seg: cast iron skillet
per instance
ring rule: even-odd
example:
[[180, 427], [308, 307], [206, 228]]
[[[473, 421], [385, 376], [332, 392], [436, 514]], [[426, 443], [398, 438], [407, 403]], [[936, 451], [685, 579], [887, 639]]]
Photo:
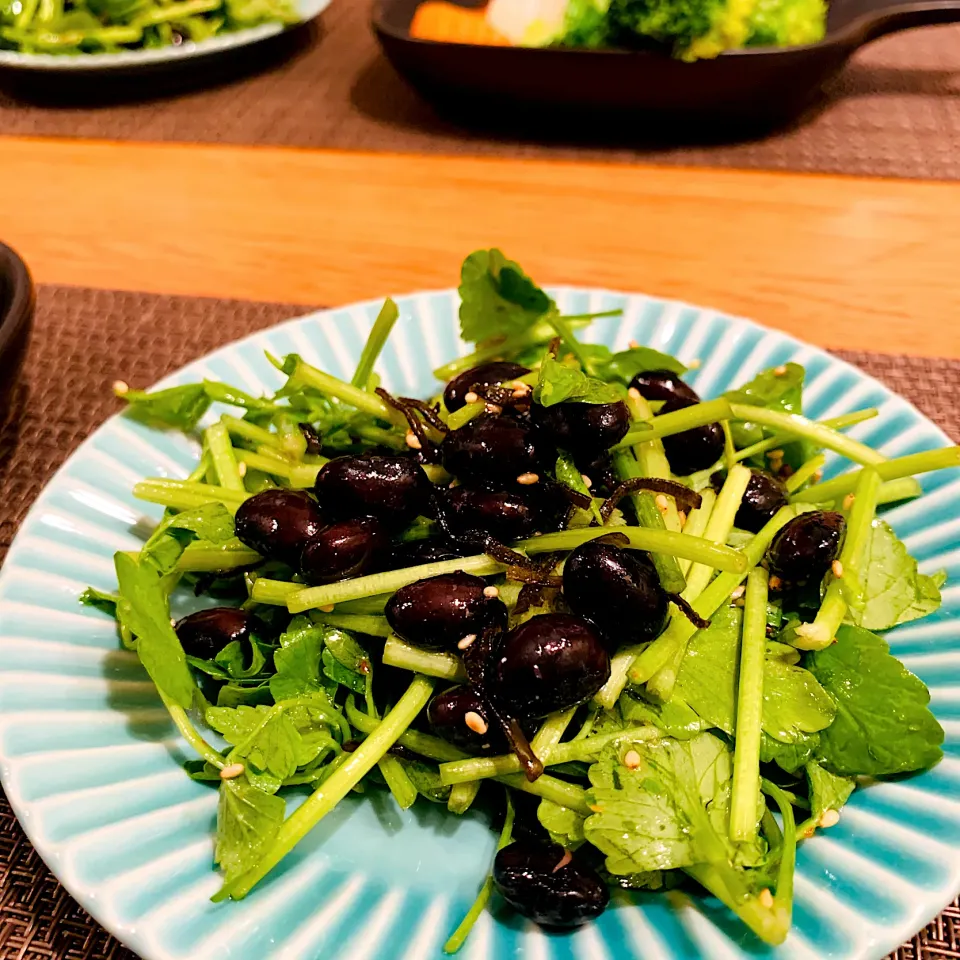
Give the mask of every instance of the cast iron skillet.
[[16, 253], [7, 246], [0, 244], [0, 427], [6, 420], [14, 385], [22, 363], [33, 318], [35, 302], [33, 284], [27, 267]]
[[[715, 59], [688, 64], [654, 51], [529, 49], [432, 42], [410, 38], [409, 29], [420, 0], [375, 0], [372, 25], [389, 59], [426, 97], [459, 110], [525, 110], [532, 115], [543, 110], [600, 112], [628, 110], [669, 117], [679, 125], [694, 121], [778, 124], [795, 118], [814, 98], [824, 83], [837, 73], [857, 48], [883, 35], [919, 26], [960, 21], [960, 0], [830, 0], [827, 37], [818, 44], [786, 49], [762, 48], [729, 52]], [[463, 7], [482, 7], [485, 0], [454, 0]]]

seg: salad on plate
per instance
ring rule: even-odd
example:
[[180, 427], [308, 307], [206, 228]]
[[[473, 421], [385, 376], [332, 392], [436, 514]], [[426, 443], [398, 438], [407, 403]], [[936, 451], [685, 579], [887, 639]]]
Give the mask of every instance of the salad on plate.
[[[598, 916], [613, 898], [692, 885], [722, 902], [763, 942], [780, 944], [790, 930], [796, 845], [839, 822], [847, 799], [871, 780], [919, 772], [939, 762], [943, 737], [923, 683], [892, 656], [882, 632], [936, 611], [945, 575], [923, 573], [883, 517], [884, 506], [921, 495], [917, 474], [960, 465], [957, 446], [890, 459], [844, 432], [878, 414], [871, 408], [818, 422], [803, 417], [803, 367], [784, 363], [717, 397], [703, 400], [685, 381], [686, 365], [641, 343], [615, 353], [581, 337], [594, 316], [566, 316], [517, 264], [495, 249], [475, 252], [462, 264], [460, 334], [473, 349], [435, 371], [440, 387], [429, 397], [397, 397], [382, 387], [376, 361], [399, 316], [387, 299], [348, 383], [294, 356], [270, 357], [281, 386], [261, 398], [213, 380], [146, 393], [116, 384], [132, 417], [197, 438], [198, 462], [188, 478], [144, 478], [134, 493], [165, 512], [139, 551], [116, 553], [117, 592], [86, 591], [81, 600], [116, 616], [121, 644], [137, 653], [183, 738], [196, 752], [183, 773], [219, 791], [215, 855], [224, 883], [214, 899], [243, 898], [350, 792], [377, 793], [400, 805], [441, 804], [452, 818], [482, 807], [499, 833], [498, 849], [474, 905], [446, 945], [454, 953], [494, 895], [545, 929], [574, 928]], [[196, 612], [171, 620], [173, 593], [196, 596]]]

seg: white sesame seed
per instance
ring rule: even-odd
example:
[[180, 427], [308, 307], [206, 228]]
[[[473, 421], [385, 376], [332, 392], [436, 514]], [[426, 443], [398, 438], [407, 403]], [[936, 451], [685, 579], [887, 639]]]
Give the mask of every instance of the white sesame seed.
[[595, 804], [590, 804], [589, 807], [594, 813], [602, 813], [603, 811], [602, 806]]
[[486, 403], [485, 408], [486, 412], [491, 414], [498, 415], [502, 413], [502, 406], [492, 403]]
[[628, 395], [631, 399], [636, 400], [642, 399], [641, 395], [638, 389], [634, 387], [628, 388]]
[[573, 860], [570, 850], [564, 850], [563, 856], [561, 859], [553, 869], [551, 873], [556, 873], [567, 865]]
[[682, 529], [687, 523], [687, 516], [686, 512], [682, 511], [678, 511], [678, 518]]
[[116, 380], [113, 384], [113, 391], [118, 396], [123, 396], [129, 392], [129, 386], [124, 380]]
[[759, 902], [764, 908], [769, 909], [773, 907], [774, 903], [774, 899], [772, 893], [768, 888], [764, 888], [759, 895]]
[[743, 596], [745, 591], [745, 585], [741, 585], [736, 587], [731, 594], [731, 599], [736, 600]]
[[422, 444], [413, 431], [408, 431], [405, 437], [406, 444], [410, 449], [418, 450], [422, 449]]
[[468, 391], [464, 396], [464, 400], [466, 404], [473, 404], [479, 402], [479, 397], [474, 391]]
[[238, 473], [241, 478], [245, 477], [247, 473], [248, 467], [245, 462], [238, 463]]
[[778, 448], [773, 450], [768, 451], [767, 457], [772, 460], [782, 460], [785, 454], [783, 449]]
[[483, 735], [487, 733], [488, 729], [488, 725], [481, 715], [474, 711], [468, 711], [464, 717], [464, 721], [468, 728], [479, 735]]
[[640, 345], [637, 340], [631, 339], [628, 343], [629, 349], [638, 349]]
[[523, 397], [530, 393], [532, 389], [529, 384], [524, 383], [520, 381], [517, 381], [512, 384], [513, 395], [517, 397]]
[[769, 589], [776, 590], [780, 588], [782, 584], [781, 578], [775, 575], [771, 575], [768, 582]]
[[466, 650], [477, 638], [477, 634], [468, 634], [459, 641], [457, 645], [459, 650]]
[[517, 476], [517, 482], [522, 485], [532, 485], [538, 483], [540, 479], [538, 473], [527, 472]]
[[515, 398], [522, 398], [527, 395], [527, 391], [517, 388], [512, 391], [512, 396]]
[[585, 474], [581, 474], [581, 479], [584, 485], [589, 489], [592, 485], [592, 481], [590, 477]]
[[823, 477], [823, 470], [817, 470], [813, 475], [812, 479], [815, 483], [819, 483]]
[[459, 486], [461, 482], [457, 479], [453, 479], [448, 485], [448, 489], [453, 489]]
[[774, 373], [776, 376], [780, 377], [784, 376], [787, 372], [787, 365], [781, 364], [775, 368]]
[[175, 618], [170, 618], [170, 622], [171, 626], [175, 626], [177, 621], [176, 620]]
[[244, 773], [245, 769], [244, 765], [241, 763], [235, 763], [224, 766], [220, 771], [220, 777], [225, 780], [233, 779], [238, 777]]
[[855, 494], [851, 492], [844, 497], [842, 504], [843, 510], [850, 510], [853, 505], [855, 501]]
[[695, 370], [700, 368], [702, 364], [701, 358], [695, 358], [690, 361], [687, 365], [689, 369]]
[[655, 498], [655, 503], [658, 509], [661, 513], [665, 513], [667, 511], [669, 504], [667, 498], [664, 494], [658, 494]]
[[484, 596], [489, 599], [493, 599], [499, 597], [499, 589], [495, 586], [488, 586], [484, 588], [483, 593]]
[[822, 828], [829, 828], [834, 826], [840, 821], [840, 812], [834, 809], [828, 809], [823, 812], [817, 824]]
[[327, 604], [319, 607], [319, 610], [324, 613], [329, 613], [333, 612], [335, 608], [335, 604]]
[[639, 754], [636, 750], [630, 750], [625, 755], [623, 759], [624, 765], [630, 769], [637, 769], [641, 763], [641, 758]]
[[745, 599], [742, 595], [734, 601], [734, 605], [738, 607], [745, 607]]
[[834, 560], [831, 566], [832, 571], [835, 577], [842, 578], [844, 574], [843, 564], [838, 560]]

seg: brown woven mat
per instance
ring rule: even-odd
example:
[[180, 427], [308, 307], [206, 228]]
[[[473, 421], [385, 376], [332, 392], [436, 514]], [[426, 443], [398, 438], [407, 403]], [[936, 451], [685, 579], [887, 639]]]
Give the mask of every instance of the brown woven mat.
[[515, 157], [604, 158], [620, 162], [648, 162], [960, 180], [960, 26], [929, 28], [886, 38], [862, 50], [831, 88], [825, 108], [801, 125], [760, 142], [726, 146], [657, 149], [629, 144], [521, 141], [517, 136], [472, 131], [442, 120], [401, 81], [381, 55], [368, 26], [370, 0], [336, 0], [322, 17], [322, 28], [308, 33], [305, 49], [261, 74], [213, 89], [145, 102], [88, 107], [31, 103], [0, 94], [0, 133], [11, 135], [57, 135], [130, 140], [204, 142]]
[[[274, 304], [196, 299], [47, 286], [39, 290], [37, 321], [19, 393], [12, 408], [20, 426], [0, 423], [0, 563], [27, 508], [70, 452], [118, 406], [109, 387], [118, 376], [142, 388], [217, 346], [302, 312], [306, 309]], [[129, 960], [134, 956], [101, 929], [56, 882], [24, 836], [0, 793], [0, 960]], [[907, 394], [956, 440], [960, 440], [960, 361], [842, 352], [842, 356], [886, 382], [893, 389]], [[960, 957], [960, 904], [954, 903], [941, 917], [894, 955], [897, 960], [935, 960]]]

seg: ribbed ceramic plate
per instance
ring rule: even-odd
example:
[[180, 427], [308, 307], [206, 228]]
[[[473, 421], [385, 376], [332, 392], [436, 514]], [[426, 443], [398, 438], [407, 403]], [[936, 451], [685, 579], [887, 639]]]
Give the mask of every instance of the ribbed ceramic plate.
[[[8, 796], [34, 845], [71, 893], [106, 927], [148, 960], [431, 960], [467, 908], [490, 861], [495, 840], [479, 817], [456, 818], [426, 802], [400, 814], [387, 799], [351, 797], [318, 827], [274, 875], [242, 903], [209, 902], [220, 883], [211, 863], [216, 795], [185, 776], [178, 765], [187, 755], [134, 655], [119, 651], [112, 621], [76, 603], [84, 585], [113, 589], [112, 552], [136, 547], [143, 516], [159, 516], [129, 494], [134, 482], [147, 475], [185, 476], [194, 462], [196, 447], [179, 436], [154, 432], [124, 418], [113, 418], [79, 449], [43, 493], [22, 527], [0, 577], [0, 768]], [[463, 954], [470, 960], [596, 960], [771, 957], [804, 960], [881, 958], [933, 917], [960, 888], [960, 471], [924, 478], [925, 498], [890, 511], [889, 518], [927, 572], [946, 567], [951, 577], [938, 615], [890, 634], [894, 652], [931, 687], [934, 709], [947, 731], [946, 757], [936, 769], [914, 779], [872, 786], [857, 793], [836, 826], [803, 847], [799, 858], [794, 929], [784, 947], [772, 951], [755, 941], [714, 900], [650, 894], [609, 910], [598, 922], [571, 935], [546, 935], [519, 919], [496, 912], [481, 919]], [[564, 288], [553, 292], [566, 313], [624, 308], [624, 317], [595, 322], [589, 338], [620, 349], [633, 338], [702, 364], [690, 380], [708, 398], [765, 368], [793, 359], [808, 368], [807, 410], [816, 419], [877, 405], [881, 415], [851, 432], [891, 456], [945, 445], [946, 437], [911, 406], [859, 371], [811, 347], [753, 324], [681, 304], [599, 291]], [[276, 387], [281, 379], [262, 355], [295, 352], [336, 375], [349, 378], [380, 303], [371, 303], [294, 320], [219, 351], [165, 381], [167, 385], [208, 378], [233, 382], [254, 393]], [[457, 295], [442, 291], [401, 299], [401, 320], [379, 366], [387, 387], [404, 395], [425, 395], [434, 386], [430, 370], [465, 349], [457, 338]]]
[[[222, 53], [256, 43], [281, 33], [287, 28], [282, 23], [270, 23], [247, 29], [223, 33], [201, 42], [186, 42], [176, 46], [108, 53], [66, 55], [34, 53], [29, 54], [8, 50], [0, 50], [0, 68], [54, 73], [61, 72], [89, 72], [118, 70], [129, 71], [133, 69], [177, 62]], [[297, 9], [303, 23], [317, 18], [332, 0], [297, 0]]]

